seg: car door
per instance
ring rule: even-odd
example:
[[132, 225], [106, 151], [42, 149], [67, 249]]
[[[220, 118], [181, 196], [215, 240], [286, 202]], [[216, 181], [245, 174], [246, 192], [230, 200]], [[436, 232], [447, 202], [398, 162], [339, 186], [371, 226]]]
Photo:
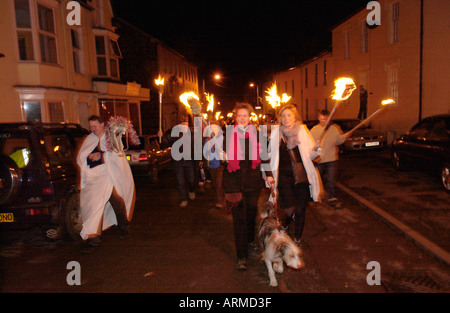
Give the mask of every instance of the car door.
[[428, 162], [430, 158], [429, 152], [428, 152], [431, 148], [430, 142], [427, 139], [429, 135], [433, 125], [433, 121], [431, 118], [427, 118], [415, 125], [407, 135], [405, 135], [405, 139], [400, 150], [401, 156], [404, 159], [414, 166], [422, 166]]
[[435, 117], [433, 121], [432, 127], [426, 139], [430, 148], [422, 152], [426, 155], [424, 157], [429, 163], [427, 167], [434, 169], [441, 166], [444, 159], [446, 157], [445, 154], [448, 153], [449, 137], [449, 124], [444, 117]]

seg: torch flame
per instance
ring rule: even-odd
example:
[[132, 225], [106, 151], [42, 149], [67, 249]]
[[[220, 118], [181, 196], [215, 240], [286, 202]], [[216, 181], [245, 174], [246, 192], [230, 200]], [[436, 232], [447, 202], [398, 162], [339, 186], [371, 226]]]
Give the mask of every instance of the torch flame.
[[274, 108], [280, 106], [280, 98], [277, 94], [277, 87], [275, 83], [274, 83], [271, 88], [266, 91], [267, 94], [269, 94], [269, 96], [266, 96], [266, 99], [270, 105]]
[[277, 92], [277, 88], [276, 83], [274, 83], [271, 88], [266, 91], [267, 94], [269, 94], [269, 96], [266, 96], [266, 99], [272, 107], [273, 108], [279, 107], [281, 104], [282, 103], [286, 103], [292, 98], [285, 93], [283, 93], [281, 99], [278, 95]]
[[351, 78], [342, 77], [342, 78], [337, 79], [335, 82], [335, 89], [333, 92], [332, 99], [342, 101], [348, 99], [352, 93], [355, 88], [356, 90], [356, 86], [354, 82]]
[[393, 104], [396, 102], [392, 99], [385, 99], [387, 100], [384, 100], [380, 103], [384, 106]]
[[179, 98], [182, 103], [188, 108], [190, 108], [188, 101], [191, 98], [195, 98], [193, 99], [199, 100], [199, 97], [193, 92], [188, 92], [183, 94], [179, 96]]
[[219, 120], [221, 112], [219, 111], [220, 112], [216, 112], [215, 117], [216, 120]]
[[159, 74], [158, 79], [155, 79], [155, 83], [157, 86], [164, 85], [164, 78], [161, 78]]
[[287, 103], [291, 98], [291, 96], [289, 96], [285, 93], [282, 94], [281, 102], [283, 103]]
[[206, 99], [208, 102], [207, 111], [213, 112], [214, 108], [214, 96], [212, 93], [210, 96], [209, 92], [207, 95], [206, 93]]

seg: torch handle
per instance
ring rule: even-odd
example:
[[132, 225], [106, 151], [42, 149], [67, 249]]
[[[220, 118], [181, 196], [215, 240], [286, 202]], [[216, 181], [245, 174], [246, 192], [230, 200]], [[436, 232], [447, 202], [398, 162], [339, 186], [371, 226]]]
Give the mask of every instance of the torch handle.
[[380, 108], [367, 118], [359, 123], [359, 124], [352, 129], [347, 133], [351, 134], [352, 133], [359, 128], [370, 121], [374, 116], [383, 110], [383, 108]]
[[337, 107], [339, 106], [340, 102], [341, 101], [337, 101], [334, 106], [325, 124], [321, 134], [319, 137], [319, 140], [322, 140], [328, 126], [329, 122], [330, 122], [333, 115]]

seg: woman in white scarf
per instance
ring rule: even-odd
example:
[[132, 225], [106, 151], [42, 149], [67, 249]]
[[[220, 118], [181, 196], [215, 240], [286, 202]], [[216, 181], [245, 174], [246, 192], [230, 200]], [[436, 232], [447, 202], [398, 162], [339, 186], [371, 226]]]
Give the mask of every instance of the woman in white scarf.
[[266, 181], [274, 187], [275, 197], [271, 196], [269, 200], [274, 202], [276, 198], [282, 213], [284, 213], [280, 220], [283, 227], [287, 227], [293, 218], [295, 221], [295, 236], [294, 240], [299, 244], [303, 231], [305, 220], [305, 211], [307, 204], [312, 199], [317, 202], [322, 189], [320, 176], [312, 161], [321, 154], [321, 149], [318, 143], [315, 143], [306, 126], [302, 123], [298, 112], [295, 106], [291, 105], [286, 105], [279, 111], [280, 127], [276, 127], [271, 134], [272, 140], [278, 137], [280, 142], [278, 150], [271, 152], [271, 166], [273, 174], [273, 178], [267, 176]]

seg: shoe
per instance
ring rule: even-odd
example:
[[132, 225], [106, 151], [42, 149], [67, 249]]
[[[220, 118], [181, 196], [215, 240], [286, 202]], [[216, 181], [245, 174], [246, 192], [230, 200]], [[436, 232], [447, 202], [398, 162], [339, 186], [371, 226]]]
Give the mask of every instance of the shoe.
[[223, 205], [219, 203], [216, 203], [215, 206], [218, 210], [219, 209], [223, 208]]
[[236, 266], [238, 270], [247, 270], [247, 268], [246, 259], [238, 259]]
[[81, 244], [81, 252], [84, 254], [89, 254], [93, 253], [96, 247], [90, 244], [86, 241], [83, 241]]
[[183, 208], [184, 208], [188, 205], [188, 201], [186, 199], [184, 202], [183, 200], [180, 204], [180, 207]]
[[195, 192], [189, 192], [189, 196], [190, 200], [194, 200], [195, 198]]

